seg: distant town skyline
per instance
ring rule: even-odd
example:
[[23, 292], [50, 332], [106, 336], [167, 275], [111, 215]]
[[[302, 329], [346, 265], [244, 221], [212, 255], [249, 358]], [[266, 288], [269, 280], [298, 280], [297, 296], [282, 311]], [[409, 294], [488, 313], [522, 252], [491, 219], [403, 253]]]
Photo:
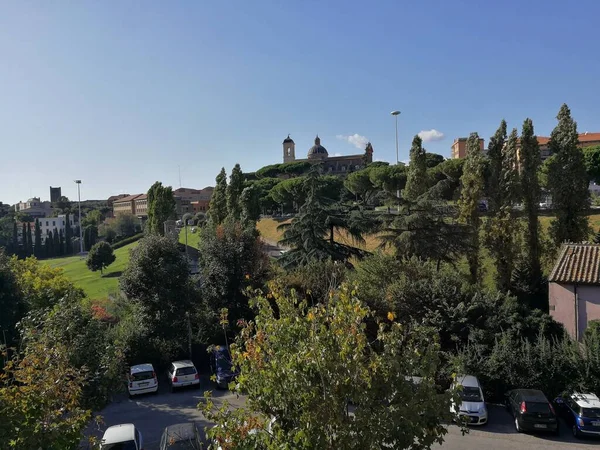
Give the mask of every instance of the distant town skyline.
[[450, 158], [452, 141], [476, 131], [488, 142], [502, 118], [519, 130], [525, 117], [532, 117], [537, 135], [549, 136], [562, 102], [568, 104], [581, 132], [599, 132], [600, 103], [596, 100], [600, 60], [589, 56], [596, 54], [596, 18], [600, 12], [598, 1], [582, 0], [575, 4], [544, 0], [493, 2], [398, 2], [386, 0], [372, 4], [356, 2], [200, 2], [184, 1], [173, 4], [151, 1], [140, 4], [112, 2], [47, 3], [6, 2], [0, 16], [0, 149], [0, 201], [13, 204], [33, 196], [47, 197], [49, 186], [62, 186], [62, 195], [77, 199], [76, 179], [82, 179], [81, 199], [103, 199], [115, 194], [144, 192], [157, 180], [177, 188], [181, 166], [181, 186], [199, 188], [211, 185], [222, 166], [229, 172], [236, 162], [247, 172], [281, 161], [281, 141], [290, 133], [300, 154], [306, 154], [318, 133], [330, 156], [357, 154], [368, 140], [373, 144], [373, 160], [396, 162], [393, 110], [399, 110], [399, 160], [407, 160], [412, 137], [420, 132], [427, 150]]

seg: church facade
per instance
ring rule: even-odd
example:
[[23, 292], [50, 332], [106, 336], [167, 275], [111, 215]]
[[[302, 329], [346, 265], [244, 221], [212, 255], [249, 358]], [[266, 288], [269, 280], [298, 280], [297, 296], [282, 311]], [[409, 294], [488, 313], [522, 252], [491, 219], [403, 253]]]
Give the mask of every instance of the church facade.
[[330, 157], [326, 149], [321, 145], [321, 141], [317, 134], [314, 144], [308, 151], [307, 157], [303, 159], [296, 159], [295, 152], [295, 143], [289, 135], [283, 142], [283, 163], [300, 162], [323, 163], [325, 173], [341, 175], [359, 170], [373, 161], [373, 148], [370, 142], [368, 143], [363, 154]]

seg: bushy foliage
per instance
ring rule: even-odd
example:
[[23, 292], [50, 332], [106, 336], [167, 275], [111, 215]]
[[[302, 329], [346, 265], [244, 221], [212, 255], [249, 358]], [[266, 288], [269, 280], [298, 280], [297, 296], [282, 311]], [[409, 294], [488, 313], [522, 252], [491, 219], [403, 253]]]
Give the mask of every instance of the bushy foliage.
[[[268, 295], [255, 297], [252, 302], [257, 312], [256, 321], [246, 322], [231, 351], [234, 364], [241, 369], [237, 389], [248, 394], [246, 406], [230, 412], [227, 404], [217, 411], [209, 395], [203, 410], [208, 419], [218, 424], [208, 432], [224, 449], [259, 448], [273, 449], [286, 448], [292, 443], [295, 449], [359, 449], [379, 447], [425, 449], [442, 440], [447, 428], [441, 423], [451, 418], [449, 411], [452, 394], [447, 392], [438, 393], [433, 378], [439, 363], [435, 331], [422, 327], [405, 328], [395, 321], [392, 312], [386, 320], [379, 323], [374, 341], [366, 334], [366, 323], [371, 317], [371, 312], [349, 286], [345, 285], [331, 293], [326, 303], [312, 306], [282, 290], [280, 286], [274, 285]], [[421, 383], [413, 383], [409, 376], [423, 376]], [[349, 400], [353, 400], [353, 419], [349, 418]]]
[[104, 272], [102, 271], [115, 261], [116, 258], [114, 254], [113, 247], [108, 243], [102, 240], [101, 242], [94, 244], [87, 255], [86, 264], [91, 271], [95, 271], [100, 270], [102, 274]]
[[148, 217], [146, 225], [146, 232], [153, 234], [164, 235], [164, 222], [175, 217], [175, 212], [176, 204], [171, 186], [166, 187], [161, 184], [163, 183], [156, 181], [150, 188], [147, 193], [147, 211]]
[[115, 250], [122, 247], [123, 247], [139, 240], [144, 237], [144, 233], [139, 233], [134, 235], [117, 241], [118, 242], [113, 242], [111, 245], [114, 251]]

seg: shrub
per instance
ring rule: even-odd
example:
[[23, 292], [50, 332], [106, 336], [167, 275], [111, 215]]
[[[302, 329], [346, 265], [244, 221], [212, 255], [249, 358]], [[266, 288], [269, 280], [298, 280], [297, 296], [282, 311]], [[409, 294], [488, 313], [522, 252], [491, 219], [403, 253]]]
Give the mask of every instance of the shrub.
[[145, 233], [139, 233], [129, 237], [122, 237], [121, 235], [121, 240], [117, 239], [117, 241], [112, 243], [111, 247], [112, 245], [113, 250], [115, 250], [122, 247], [137, 241], [144, 237]]

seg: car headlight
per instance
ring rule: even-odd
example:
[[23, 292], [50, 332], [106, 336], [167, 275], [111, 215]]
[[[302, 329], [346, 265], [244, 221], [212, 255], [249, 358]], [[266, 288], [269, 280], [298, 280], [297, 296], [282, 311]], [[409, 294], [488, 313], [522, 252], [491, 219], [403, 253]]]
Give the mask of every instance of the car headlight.
[[481, 413], [485, 413], [486, 412], [486, 408], [484, 404], [482, 404], [479, 408], [479, 412]]

